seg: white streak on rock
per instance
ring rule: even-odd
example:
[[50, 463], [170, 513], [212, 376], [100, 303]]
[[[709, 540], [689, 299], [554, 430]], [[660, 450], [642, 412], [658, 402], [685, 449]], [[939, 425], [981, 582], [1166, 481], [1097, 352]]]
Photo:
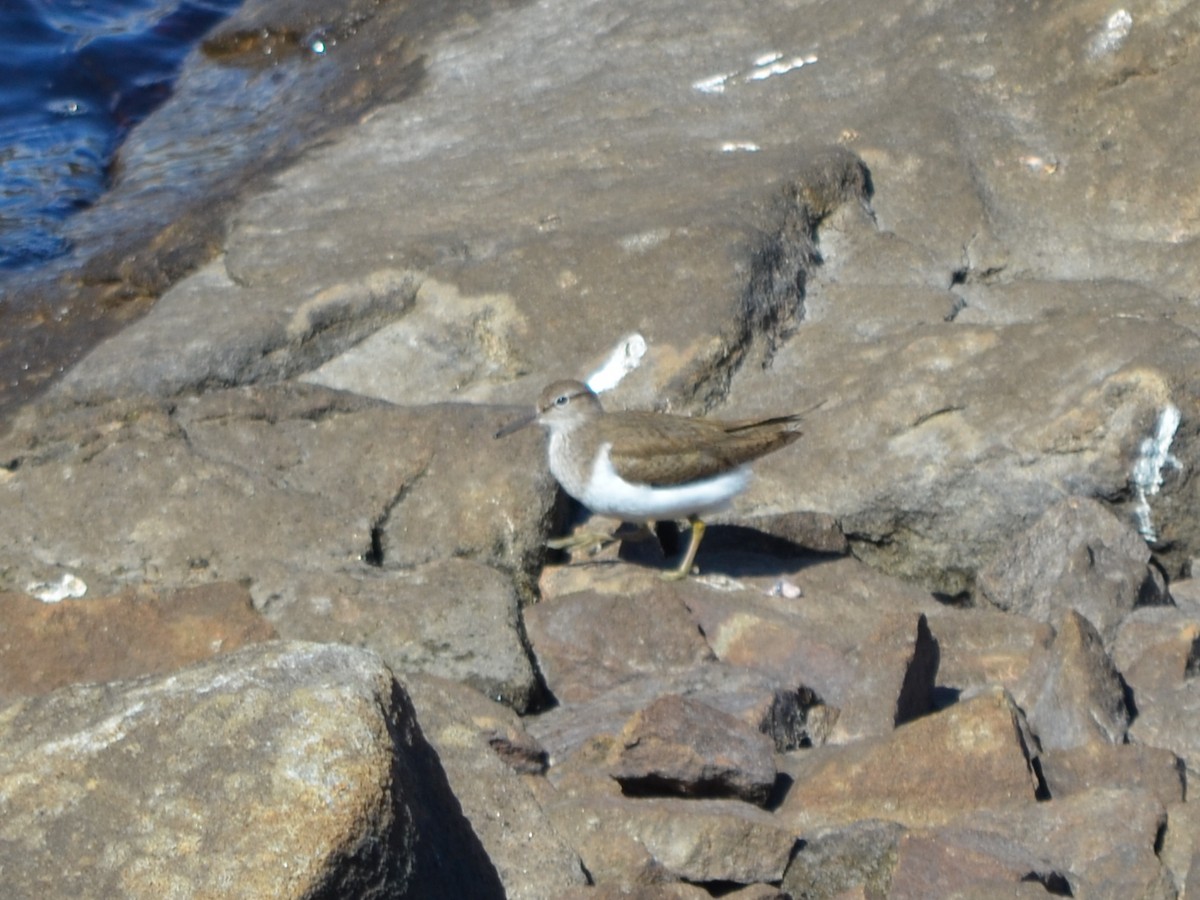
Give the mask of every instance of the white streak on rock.
[[1181, 420], [1180, 409], [1169, 403], [1159, 414], [1154, 435], [1142, 440], [1130, 477], [1137, 501], [1134, 510], [1139, 532], [1147, 542], [1157, 541], [1157, 533], [1152, 521], [1148, 498], [1158, 493], [1162, 485], [1164, 468], [1180, 468], [1180, 462], [1170, 452], [1170, 447]]
[[1126, 9], [1120, 9], [1110, 15], [1105, 24], [1105, 28], [1092, 39], [1089, 53], [1094, 58], [1113, 53], [1119, 49], [1131, 32], [1133, 21], [1131, 14]]
[[35, 582], [28, 585], [25, 590], [27, 594], [45, 603], [57, 603], [69, 598], [78, 598], [84, 596], [87, 590], [87, 585], [75, 575], [65, 572], [56, 582]]
[[622, 339], [603, 364], [587, 378], [587, 384], [594, 392], [599, 393], [609, 390], [617, 385], [630, 372], [638, 367], [647, 350], [647, 342], [641, 334], [633, 333]]
[[760, 146], [752, 142], [726, 142], [721, 145], [721, 152], [756, 152], [760, 150]]

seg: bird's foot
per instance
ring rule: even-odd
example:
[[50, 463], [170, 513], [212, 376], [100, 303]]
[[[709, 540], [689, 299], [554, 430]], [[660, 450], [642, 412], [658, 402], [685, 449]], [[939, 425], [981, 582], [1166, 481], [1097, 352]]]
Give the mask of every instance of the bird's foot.
[[593, 555], [621, 539], [614, 534], [598, 532], [577, 532], [577, 533], [546, 541], [546, 545], [549, 549], [556, 550], [584, 551], [589, 555]]

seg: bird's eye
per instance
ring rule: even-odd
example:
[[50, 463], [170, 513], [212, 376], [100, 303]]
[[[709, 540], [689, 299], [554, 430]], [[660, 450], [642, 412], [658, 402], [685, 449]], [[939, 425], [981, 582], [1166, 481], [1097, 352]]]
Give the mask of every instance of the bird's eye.
[[563, 407], [567, 405], [569, 401], [569, 396], [565, 394], [560, 395], [555, 399], [554, 404], [559, 407]]

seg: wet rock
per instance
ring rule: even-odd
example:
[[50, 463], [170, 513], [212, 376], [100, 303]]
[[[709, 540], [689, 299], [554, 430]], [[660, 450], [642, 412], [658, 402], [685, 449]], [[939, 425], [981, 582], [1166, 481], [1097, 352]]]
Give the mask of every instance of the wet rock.
[[154, 897], [180, 892], [246, 897], [300, 897], [327, 890], [349, 898], [387, 891], [401, 895], [503, 897], [501, 882], [455, 802], [440, 764], [419, 730], [411, 703], [377, 655], [348, 647], [268, 642], [166, 676], [99, 686], [75, 686], [5, 707], [0, 788], [7, 800], [0, 843], [7, 896]]
[[611, 770], [612, 775], [629, 795], [666, 794], [693, 797], [730, 797], [762, 805], [775, 785], [774, 742], [759, 730], [742, 720], [705, 704], [677, 695], [666, 695], [637, 713], [627, 722], [618, 739], [618, 752]]
[[886, 737], [868, 739], [820, 754], [815, 763], [799, 774], [781, 806], [778, 816], [801, 832], [817, 827], [844, 825], [859, 819], [876, 818], [885, 810], [887, 820], [911, 826], [940, 824], [970, 810], [1018, 806], [1033, 801], [1038, 784], [1031, 768], [1030, 749], [1023, 738], [1018, 711], [1007, 694], [997, 689], [900, 727]]
[[1064, 608], [1074, 609], [1091, 621], [1104, 637], [1106, 643], [1114, 638], [1121, 619], [1138, 605], [1165, 602], [1166, 594], [1160, 579], [1147, 565], [1151, 554], [1144, 541], [1132, 528], [1121, 522], [1096, 501], [1072, 497], [1052, 507], [1032, 527], [1015, 539], [1009, 548], [979, 574], [979, 588], [983, 597], [1001, 609], [1017, 612], [1040, 621], [1053, 622]]
[[504, 885], [505, 895], [510, 898], [546, 898], [588, 881], [577, 855], [547, 819], [534, 792], [505, 759], [504, 748], [533, 744], [512, 710], [495, 703], [464, 685], [427, 676], [416, 676], [405, 681], [423, 731], [445, 771], [448, 784]]
[[1085, 617], [1072, 609], [1063, 613], [1057, 624], [1058, 631], [1048, 653], [1027, 675], [1030, 686], [1022, 693], [1029, 698], [1025, 707], [1028, 722], [1043, 749], [1066, 749], [1098, 742], [1114, 744], [1123, 743], [1132, 716], [1126, 704], [1124, 684], [1105, 650], [1099, 632]]
[[246, 589], [227, 582], [193, 588], [159, 592], [145, 586], [110, 597], [87, 597], [46, 603], [21, 594], [0, 594], [0, 703], [49, 692], [69, 684], [113, 681], [143, 675], [164, 674], [194, 662], [273, 638], [276, 634], [267, 621], [253, 609]]

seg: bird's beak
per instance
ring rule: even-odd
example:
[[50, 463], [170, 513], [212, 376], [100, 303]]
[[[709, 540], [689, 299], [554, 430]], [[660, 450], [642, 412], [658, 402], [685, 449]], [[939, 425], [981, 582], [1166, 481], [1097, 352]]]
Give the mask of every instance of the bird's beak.
[[510, 423], [504, 426], [494, 434], [494, 438], [498, 439], [504, 437], [535, 423], [538, 417], [536, 411], [529, 414]]

